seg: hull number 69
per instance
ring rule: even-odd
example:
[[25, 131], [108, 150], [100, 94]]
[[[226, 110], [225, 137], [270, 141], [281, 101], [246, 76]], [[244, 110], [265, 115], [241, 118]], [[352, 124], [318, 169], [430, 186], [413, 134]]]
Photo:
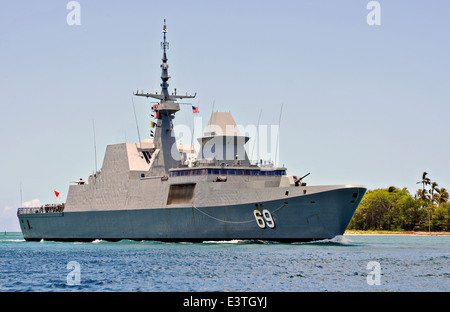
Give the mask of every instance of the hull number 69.
[[263, 212], [262, 213], [258, 210], [254, 210], [253, 214], [254, 214], [256, 222], [259, 227], [263, 229], [267, 226], [272, 229], [275, 228], [275, 223], [273, 218], [270, 212], [266, 209], [265, 209], [261, 211]]

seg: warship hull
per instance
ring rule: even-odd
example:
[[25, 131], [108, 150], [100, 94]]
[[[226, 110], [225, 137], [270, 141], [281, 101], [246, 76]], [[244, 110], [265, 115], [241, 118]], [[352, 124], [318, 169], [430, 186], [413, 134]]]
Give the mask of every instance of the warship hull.
[[[138, 142], [107, 145], [102, 168], [89, 176], [88, 181], [79, 180], [69, 187], [66, 203], [58, 205], [47, 205], [36, 208], [22, 207], [18, 209], [18, 218], [25, 240], [31, 241], [50, 240], [57, 241], [132, 240], [181, 241], [189, 242], [231, 240], [259, 240], [289, 242], [296, 242], [327, 239], [343, 234], [366, 191], [366, 187], [353, 185], [335, 186], [308, 186], [303, 180], [309, 173], [300, 178], [293, 175], [286, 176], [286, 167], [277, 167], [271, 162], [264, 162], [259, 156], [251, 161], [247, 154], [245, 146], [249, 139], [246, 135], [242, 135], [230, 112], [213, 112], [202, 137], [198, 138], [199, 152], [192, 143], [187, 149], [176, 142], [173, 121], [181, 106], [177, 100], [195, 97], [197, 95], [180, 95], [168, 90], [169, 75], [166, 51], [168, 47], [166, 40], [167, 28], [164, 20], [163, 33], [161, 75], [161, 93], [146, 93], [137, 91], [134, 95], [159, 100], [158, 104], [152, 106], [151, 138]], [[192, 106], [193, 113], [199, 113], [198, 107]]]
[[110, 241], [116, 241], [124, 239], [135, 240], [149, 240], [173, 242], [196, 242], [230, 240], [256, 240], [286, 242], [300, 242], [327, 239], [343, 234], [348, 225], [366, 190], [363, 186], [345, 186], [308, 195], [289, 197], [268, 201], [225, 206], [215, 206], [195, 207], [195, 205], [177, 205], [161, 208], [121, 210], [17, 214], [25, 240], [30, 241], [48, 240], [53, 241], [93, 241], [98, 239]]

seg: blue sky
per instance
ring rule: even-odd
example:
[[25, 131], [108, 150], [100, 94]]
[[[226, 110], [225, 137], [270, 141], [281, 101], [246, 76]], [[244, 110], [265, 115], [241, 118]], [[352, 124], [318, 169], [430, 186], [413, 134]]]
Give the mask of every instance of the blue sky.
[[[450, 3], [446, 1], [379, 1], [381, 25], [369, 26], [366, 21], [368, 12], [366, 0], [276, 1], [93, 1], [79, 0], [81, 25], [69, 26], [66, 21], [68, 1], [0, 0], [0, 127], [1, 139], [0, 230], [20, 231], [15, 213], [20, 203], [20, 184], [23, 202], [54, 203], [53, 189], [66, 195], [71, 182], [89, 176], [95, 168], [93, 119], [95, 123], [98, 168], [101, 167], [106, 144], [138, 141], [131, 96], [136, 89], [152, 92], [160, 92], [161, 34], [163, 19], [167, 19], [169, 50], [170, 92], [175, 87], [178, 93], [198, 93], [192, 103], [199, 107], [201, 117], [207, 122], [212, 109], [231, 112], [239, 125], [256, 124], [261, 111], [261, 124], [276, 125], [283, 104], [280, 132], [279, 163], [288, 167], [288, 174], [302, 175], [311, 172], [307, 182], [311, 184], [362, 184], [372, 189], [396, 186], [414, 193], [423, 170], [441, 186], [450, 189], [450, 107], [450, 44], [448, 38], [450, 27]], [[134, 99], [142, 139], [149, 137], [150, 102], [142, 98]], [[176, 124], [192, 124], [192, 114], [187, 106], [177, 114]]]

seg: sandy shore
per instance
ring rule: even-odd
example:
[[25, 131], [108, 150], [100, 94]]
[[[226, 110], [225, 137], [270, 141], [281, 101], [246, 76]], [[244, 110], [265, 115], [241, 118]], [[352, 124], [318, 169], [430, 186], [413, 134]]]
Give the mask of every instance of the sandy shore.
[[400, 232], [394, 231], [362, 231], [348, 230], [346, 231], [345, 231], [344, 235], [397, 235], [402, 236], [406, 235], [417, 236], [450, 236], [450, 232], [425, 232], [403, 231], [398, 231]]

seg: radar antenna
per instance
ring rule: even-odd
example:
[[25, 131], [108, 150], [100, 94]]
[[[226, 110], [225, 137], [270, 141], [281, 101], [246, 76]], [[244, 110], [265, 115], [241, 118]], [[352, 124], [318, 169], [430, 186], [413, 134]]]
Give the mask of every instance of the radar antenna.
[[[196, 94], [192, 95], [177, 95], [175, 90], [175, 93], [169, 94], [168, 89], [168, 85], [169, 87], [168, 80], [172, 77], [168, 73], [168, 68], [169, 66], [167, 62], [168, 61], [167, 57], [166, 52], [169, 48], [169, 42], [166, 41], [167, 28], [166, 24], [166, 20], [164, 18], [163, 32], [162, 30], [163, 36], [163, 42], [161, 42], [161, 49], [163, 49], [163, 54], [161, 68], [162, 69], [161, 76], [162, 83], [161, 84], [162, 89], [160, 94], [156, 93], [139, 93], [137, 92], [133, 94], [137, 96], [142, 96], [155, 98], [161, 100], [161, 104], [158, 110], [163, 112], [164, 108], [164, 102], [173, 102], [174, 100], [186, 98], [195, 98]], [[174, 113], [173, 109], [171, 109], [171, 113]]]

